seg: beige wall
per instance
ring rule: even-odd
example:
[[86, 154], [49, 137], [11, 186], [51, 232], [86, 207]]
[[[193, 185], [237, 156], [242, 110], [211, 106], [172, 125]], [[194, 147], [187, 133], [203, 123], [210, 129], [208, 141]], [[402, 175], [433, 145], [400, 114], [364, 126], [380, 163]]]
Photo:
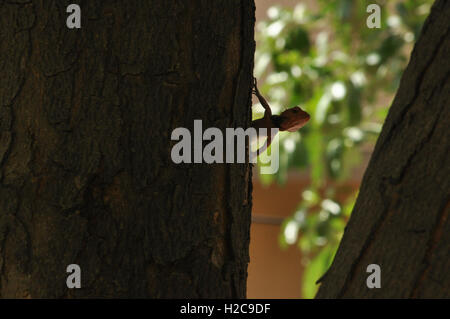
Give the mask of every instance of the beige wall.
[[[301, 298], [301, 284], [303, 269], [301, 252], [296, 245], [290, 246], [285, 250], [281, 249], [278, 239], [281, 231], [281, 223], [283, 219], [292, 215], [295, 211], [302, 198], [302, 193], [307, 187], [309, 182], [307, 176], [294, 173], [289, 175], [288, 182], [284, 185], [273, 184], [268, 187], [263, 187], [255, 176], [253, 183], [253, 202], [250, 247], [250, 262], [248, 270], [247, 293], [247, 298]], [[356, 173], [352, 179], [334, 185], [337, 191], [336, 195], [342, 202], [358, 189], [361, 175]], [[253, 175], [257, 176], [256, 170]]]
[[282, 250], [278, 242], [281, 221], [292, 214], [300, 201], [302, 191], [306, 185], [305, 178], [292, 178], [285, 186], [273, 185], [266, 187], [262, 186], [257, 179], [254, 180], [253, 199], [253, 219], [251, 227], [250, 248], [250, 262], [248, 272], [247, 298], [300, 298], [302, 268], [300, 250], [295, 246], [291, 246], [286, 250]]

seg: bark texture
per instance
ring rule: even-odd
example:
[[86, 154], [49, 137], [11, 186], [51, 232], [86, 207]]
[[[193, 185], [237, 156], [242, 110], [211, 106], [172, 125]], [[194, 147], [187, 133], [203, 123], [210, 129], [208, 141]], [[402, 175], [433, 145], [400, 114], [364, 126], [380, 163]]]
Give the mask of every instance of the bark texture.
[[[78, 1], [82, 11], [82, 28], [71, 30], [66, 27], [66, 7], [73, 1], [59, 0], [0, 0], [0, 298], [118, 297], [185, 298], [245, 297], [246, 287], [251, 201], [251, 172], [248, 164], [190, 164], [175, 165], [171, 159], [171, 131], [177, 127], [193, 128], [194, 119], [203, 119], [203, 127], [248, 127], [251, 120], [251, 93], [254, 47], [254, 2], [249, 0], [192, 0], [120, 0], [110, 1], [94, 0]], [[66, 267], [70, 264], [81, 265], [82, 289], [68, 289]]]
[[[450, 221], [448, 217], [450, 208], [450, 141], [449, 137], [450, 117], [449, 97], [450, 87], [450, 35], [450, 1], [438, 0], [434, 4], [413, 51], [410, 62], [404, 74], [396, 97], [392, 105], [363, 180], [357, 201], [336, 256], [320, 287], [317, 298], [450, 298]], [[369, 275], [366, 271], [368, 264], [378, 264], [381, 268], [381, 288], [368, 289], [365, 281]]]

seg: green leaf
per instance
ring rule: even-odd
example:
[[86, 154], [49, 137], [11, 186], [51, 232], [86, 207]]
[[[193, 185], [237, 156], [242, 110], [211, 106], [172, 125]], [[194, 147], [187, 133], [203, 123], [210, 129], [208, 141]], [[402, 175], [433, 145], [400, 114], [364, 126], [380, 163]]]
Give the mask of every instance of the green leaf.
[[315, 282], [326, 272], [329, 267], [331, 263], [332, 258], [334, 254], [334, 249], [330, 249], [329, 247], [325, 247], [315, 256], [307, 266], [304, 273], [303, 277], [302, 292], [303, 298], [310, 299], [314, 298], [319, 286]]
[[322, 136], [319, 131], [315, 130], [305, 138], [305, 145], [307, 146], [308, 152], [310, 156], [310, 162], [312, 166], [311, 169], [311, 178], [314, 185], [319, 185], [322, 183], [323, 169], [323, 162], [322, 158], [323, 150]]
[[309, 52], [310, 48], [310, 44], [309, 35], [307, 31], [302, 27], [297, 27], [297, 28], [290, 31], [286, 39], [285, 49], [288, 50], [292, 50], [302, 52], [303, 54], [307, 54]]
[[318, 125], [322, 125], [325, 121], [327, 114], [328, 111], [330, 107], [332, 99], [331, 95], [329, 92], [325, 92], [320, 99], [317, 104], [317, 105], [315, 113], [315, 118], [314, 116], [315, 121]]
[[348, 86], [347, 86], [349, 90], [347, 97], [348, 107], [348, 121], [349, 125], [356, 125], [361, 122], [362, 117], [361, 94], [361, 89], [356, 87], [350, 82]]

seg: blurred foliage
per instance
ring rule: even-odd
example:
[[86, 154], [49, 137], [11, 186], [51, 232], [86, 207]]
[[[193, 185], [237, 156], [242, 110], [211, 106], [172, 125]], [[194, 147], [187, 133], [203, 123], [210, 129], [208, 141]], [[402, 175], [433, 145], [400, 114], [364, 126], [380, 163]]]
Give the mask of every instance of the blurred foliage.
[[[260, 89], [268, 99], [276, 115], [285, 108], [298, 105], [311, 114], [311, 121], [298, 133], [280, 133], [280, 168], [277, 174], [259, 176], [262, 183], [285, 182], [289, 170], [306, 170], [310, 177], [310, 186], [303, 194], [303, 199], [295, 213], [283, 223], [280, 241], [282, 246], [297, 244], [307, 263], [302, 285], [302, 293], [305, 298], [313, 298], [317, 289], [316, 280], [325, 273], [332, 261], [355, 201], [356, 193], [346, 199], [338, 198], [337, 184], [351, 176], [375, 143], [415, 41], [432, 4], [432, 0], [385, 1], [381, 4], [381, 28], [368, 29], [365, 22], [370, 13], [366, 12], [367, 4], [376, 2], [344, 0], [331, 1], [319, 0], [313, 12], [301, 3], [291, 10], [275, 6], [268, 9], [268, 20], [258, 23], [257, 30], [258, 47], [255, 56], [255, 76], [264, 84]], [[254, 118], [261, 117], [263, 109], [255, 106]]]

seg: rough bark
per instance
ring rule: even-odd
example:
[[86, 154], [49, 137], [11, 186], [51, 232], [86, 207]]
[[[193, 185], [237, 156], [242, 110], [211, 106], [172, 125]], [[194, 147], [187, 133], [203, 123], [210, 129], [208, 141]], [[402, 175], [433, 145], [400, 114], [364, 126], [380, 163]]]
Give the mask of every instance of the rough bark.
[[[450, 82], [450, 39], [449, 35], [450, 19], [450, 1], [438, 0], [434, 5], [413, 51], [410, 62], [403, 76], [399, 89], [392, 105], [363, 180], [357, 201], [336, 256], [320, 287], [316, 298], [450, 298], [450, 258], [449, 254], [450, 232], [449, 206], [450, 174], [449, 140], [450, 114], [449, 102]], [[367, 274], [366, 269], [369, 264], [378, 264], [381, 268], [381, 288], [369, 289], [366, 285]]]
[[[251, 201], [251, 172], [248, 164], [174, 164], [171, 159], [171, 131], [177, 127], [193, 128], [194, 119], [203, 119], [203, 127], [248, 127], [251, 120], [251, 92], [254, 48], [254, 2], [249, 0], [216, 0], [212, 1], [154, 0], [78, 1], [82, 11], [82, 28], [71, 30], [66, 27], [66, 8], [72, 1], [60, 0], [0, 1], [0, 297], [38, 298], [83, 297], [220, 298], [245, 297], [246, 287]], [[68, 264], [80, 264], [82, 275], [82, 289], [68, 289], [66, 285]]]

